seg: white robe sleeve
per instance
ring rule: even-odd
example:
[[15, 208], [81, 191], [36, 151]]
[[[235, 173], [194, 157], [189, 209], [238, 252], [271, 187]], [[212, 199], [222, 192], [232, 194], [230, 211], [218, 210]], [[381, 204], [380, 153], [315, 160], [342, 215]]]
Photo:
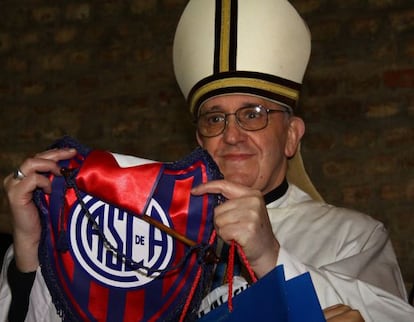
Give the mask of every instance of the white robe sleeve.
[[300, 275], [308, 271], [305, 265], [298, 260], [299, 259], [292, 258], [293, 256], [286, 251], [283, 247], [280, 247], [278, 256], [277, 265], [275, 266], [283, 265], [284, 269], [285, 279], [288, 280], [295, 277]]
[[[57, 313], [49, 292], [39, 268], [38, 268], [30, 296], [29, 305], [25, 321], [29, 322], [34, 321], [57, 322], [61, 320]], [[11, 301], [11, 293], [7, 278], [7, 269], [13, 257], [13, 248], [11, 246], [6, 253], [4, 259], [0, 277], [0, 322], [7, 322], [8, 311]]]
[[[385, 230], [380, 224], [371, 234], [361, 249], [360, 241], [351, 242], [338, 252], [338, 257], [345, 256], [344, 258], [322, 266], [318, 267], [302, 263], [293, 255], [286, 254], [286, 250], [282, 249], [282, 255], [277, 264], [284, 264], [289, 276], [300, 275], [305, 270], [310, 272], [321, 306], [325, 308], [338, 303], [346, 304], [360, 311], [366, 322], [414, 322], [414, 309], [406, 300], [406, 293], [394, 252]], [[355, 247], [355, 254], [352, 254], [353, 250], [352, 243]]]
[[11, 299], [11, 295], [10, 288], [7, 281], [7, 269], [10, 262], [13, 257], [12, 248], [11, 246], [6, 253], [3, 260], [3, 263], [0, 275], [0, 322], [5, 322], [7, 321], [8, 313], [8, 308], [10, 307]]

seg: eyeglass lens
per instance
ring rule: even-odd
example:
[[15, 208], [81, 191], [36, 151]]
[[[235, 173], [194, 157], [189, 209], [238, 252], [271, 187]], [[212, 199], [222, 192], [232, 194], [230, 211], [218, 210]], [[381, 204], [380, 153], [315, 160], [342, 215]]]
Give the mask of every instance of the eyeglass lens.
[[[199, 116], [197, 123], [200, 134], [207, 137], [217, 136], [223, 132], [227, 124], [227, 119], [230, 115], [234, 115], [239, 126], [245, 130], [254, 131], [262, 129], [266, 127], [268, 122], [268, 113], [274, 110], [268, 110], [260, 105], [255, 106], [248, 106], [240, 108], [234, 113], [225, 113], [218, 111], [214, 111], [203, 113]], [[280, 110], [279, 112], [285, 112]]]

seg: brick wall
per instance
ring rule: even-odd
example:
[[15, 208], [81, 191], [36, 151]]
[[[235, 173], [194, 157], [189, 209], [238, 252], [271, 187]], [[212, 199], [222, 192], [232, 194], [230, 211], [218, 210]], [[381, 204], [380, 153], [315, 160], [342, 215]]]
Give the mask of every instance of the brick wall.
[[[2, 2], [0, 15], [0, 179], [17, 166], [24, 157], [44, 149], [56, 138], [66, 134], [73, 136], [89, 146], [161, 160], [176, 160], [190, 151], [195, 145], [192, 126], [173, 76], [171, 60], [171, 48], [174, 30], [179, 16], [187, 0], [83, 1], [7, 0]], [[414, 2], [410, 0], [296, 0], [292, 2], [308, 21], [313, 37], [311, 64], [305, 79], [300, 112], [307, 124], [307, 133], [303, 143], [303, 153], [309, 173], [327, 201], [334, 204], [361, 210], [384, 222], [389, 230], [407, 283], [414, 282], [414, 92]], [[4, 198], [0, 198], [0, 221], [4, 227], [7, 208]]]

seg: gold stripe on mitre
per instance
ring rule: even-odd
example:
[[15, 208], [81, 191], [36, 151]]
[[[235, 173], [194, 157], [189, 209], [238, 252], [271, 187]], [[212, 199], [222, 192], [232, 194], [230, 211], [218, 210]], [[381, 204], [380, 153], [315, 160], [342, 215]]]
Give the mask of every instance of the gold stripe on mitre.
[[253, 90], [255, 89], [260, 91], [278, 95], [286, 98], [288, 102], [297, 102], [299, 97], [299, 89], [294, 89], [290, 87], [262, 79], [245, 77], [240, 77], [236, 76], [234, 77], [214, 79], [198, 87], [193, 89], [192, 93], [190, 93], [189, 102], [191, 112], [194, 113], [196, 107], [199, 107], [204, 101], [210, 97], [209, 95], [221, 90], [225, 92], [226, 89], [235, 89], [234, 93], [237, 93], [237, 89], [240, 89], [240, 93], [245, 92], [242, 88]]
[[230, 67], [229, 61], [230, 51], [230, 39], [231, 27], [230, 23], [231, 15], [231, 1], [227, 0], [223, 0], [221, 8], [221, 19], [219, 29], [220, 27], [220, 36], [219, 43], [220, 41], [219, 58], [219, 68], [220, 72], [224, 71], [228, 71]]

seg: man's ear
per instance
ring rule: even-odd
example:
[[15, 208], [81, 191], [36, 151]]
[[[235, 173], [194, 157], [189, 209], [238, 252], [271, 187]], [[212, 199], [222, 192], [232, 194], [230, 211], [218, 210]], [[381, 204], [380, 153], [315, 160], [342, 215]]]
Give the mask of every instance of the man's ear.
[[305, 126], [304, 122], [301, 118], [294, 116], [289, 119], [289, 122], [286, 142], [285, 149], [285, 154], [287, 158], [293, 157], [296, 152], [296, 151], [301, 139], [305, 132]]
[[200, 136], [198, 131], [196, 129], [196, 138], [199, 145], [199, 146], [203, 148], [203, 142]]

